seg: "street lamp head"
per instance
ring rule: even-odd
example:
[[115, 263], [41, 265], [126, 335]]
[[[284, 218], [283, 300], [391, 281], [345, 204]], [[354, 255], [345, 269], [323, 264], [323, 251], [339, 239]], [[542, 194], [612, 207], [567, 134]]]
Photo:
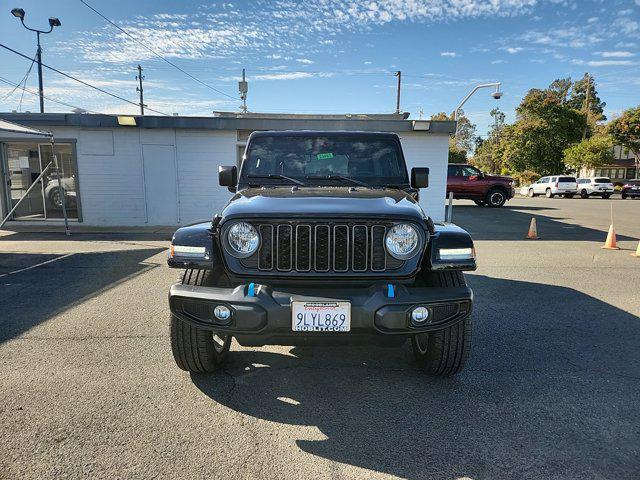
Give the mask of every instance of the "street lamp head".
[[19, 18], [22, 20], [23, 20], [25, 15], [25, 11], [21, 8], [15, 8], [11, 10], [12, 15], [17, 18]]
[[492, 93], [492, 97], [497, 100], [498, 100], [502, 97], [503, 93], [499, 91], [497, 91]]
[[49, 24], [51, 28], [61, 26], [61, 23], [59, 19], [55, 17], [50, 17], [49, 20]]

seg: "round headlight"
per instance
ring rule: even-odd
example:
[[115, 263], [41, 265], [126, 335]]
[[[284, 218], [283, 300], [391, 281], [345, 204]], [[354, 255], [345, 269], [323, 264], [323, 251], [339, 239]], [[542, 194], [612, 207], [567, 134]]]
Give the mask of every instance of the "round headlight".
[[227, 236], [231, 252], [231, 254], [239, 258], [244, 258], [250, 256], [258, 249], [260, 242], [258, 231], [250, 224], [245, 222], [239, 222], [234, 224], [229, 228]]
[[419, 238], [418, 233], [414, 227], [408, 224], [398, 224], [391, 228], [386, 234], [385, 243], [388, 253], [395, 258], [401, 260], [406, 260], [413, 257], [418, 252]]

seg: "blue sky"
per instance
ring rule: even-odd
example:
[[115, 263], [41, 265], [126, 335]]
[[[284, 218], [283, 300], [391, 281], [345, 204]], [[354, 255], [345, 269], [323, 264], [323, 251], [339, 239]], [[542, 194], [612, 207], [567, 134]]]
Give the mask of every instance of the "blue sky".
[[[208, 116], [214, 111], [237, 111], [237, 83], [242, 67], [246, 67], [249, 83], [248, 109], [257, 112], [345, 113], [392, 112], [395, 108], [395, 70], [403, 71], [402, 108], [417, 118], [421, 109], [425, 116], [441, 111], [450, 111], [476, 83], [502, 81], [505, 95], [498, 103], [490, 97], [489, 90], [477, 93], [464, 108], [480, 134], [485, 134], [491, 108], [498, 105], [512, 121], [515, 107], [529, 88], [546, 86], [557, 77], [579, 77], [587, 70], [595, 76], [608, 116], [614, 116], [626, 108], [640, 104], [640, 0], [450, 0], [372, 1], [326, 0], [304, 3], [285, 0], [274, 2], [198, 2], [155, 0], [85, 0], [93, 7], [177, 65], [233, 99], [197, 83], [115, 29], [79, 1], [14, 0], [15, 5], [3, 1], [0, 16], [0, 42], [32, 57], [35, 52], [35, 34], [26, 31], [8, 11], [14, 6], [25, 8], [27, 25], [44, 28], [50, 15], [59, 17], [63, 25], [43, 38], [43, 62], [133, 101], [137, 101], [135, 67], [140, 62], [145, 70], [145, 103], [161, 112]], [[137, 113], [136, 107], [98, 93], [45, 69], [45, 95], [88, 110], [109, 113]], [[37, 111], [37, 96], [0, 82], [0, 111]], [[0, 48], [0, 79], [17, 84], [24, 77], [30, 62]], [[37, 74], [34, 66], [27, 80], [27, 90], [37, 91]], [[70, 111], [69, 107], [46, 101], [47, 111]]]

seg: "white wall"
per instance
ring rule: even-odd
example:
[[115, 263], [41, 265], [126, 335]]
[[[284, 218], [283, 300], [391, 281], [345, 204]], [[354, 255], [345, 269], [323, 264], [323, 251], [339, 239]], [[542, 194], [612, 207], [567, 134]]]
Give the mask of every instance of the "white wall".
[[445, 216], [445, 204], [448, 158], [448, 146], [449, 136], [445, 134], [428, 134], [424, 132], [407, 132], [400, 134], [402, 147], [409, 172], [414, 167], [429, 167], [430, 171], [429, 180], [429, 187], [420, 191], [420, 205], [434, 221], [443, 221]]
[[215, 131], [177, 130], [176, 137], [178, 172], [179, 217], [181, 224], [203, 219], [211, 219], [214, 214], [219, 212], [232, 195], [227, 188], [218, 186], [218, 165], [236, 165], [236, 131]]
[[[83, 223], [89, 225], [137, 226], [148, 225], [142, 146], [148, 144], [173, 146], [176, 150], [176, 169], [178, 208], [178, 222], [183, 224], [202, 219], [209, 219], [221, 210], [231, 196], [230, 191], [217, 185], [217, 165], [233, 165], [236, 161], [236, 131], [231, 131], [119, 128], [82, 129], [75, 127], [58, 127], [52, 129], [58, 139], [77, 139], [77, 160]], [[434, 220], [443, 220], [448, 156], [448, 135], [436, 135], [423, 132], [405, 132], [400, 136], [409, 171], [412, 167], [430, 167], [430, 186], [420, 192], [420, 204]]]

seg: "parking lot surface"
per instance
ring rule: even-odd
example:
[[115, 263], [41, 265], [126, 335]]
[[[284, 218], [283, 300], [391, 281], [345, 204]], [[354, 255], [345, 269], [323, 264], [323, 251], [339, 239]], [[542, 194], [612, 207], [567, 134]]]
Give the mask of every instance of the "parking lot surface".
[[[24, 233], [0, 235], [0, 478], [314, 478], [511, 479], [545, 478], [634, 479], [640, 470], [640, 259], [631, 256], [640, 238], [640, 201], [516, 198], [503, 209], [478, 208], [470, 202], [455, 202], [453, 221], [470, 230], [476, 241], [480, 269], [466, 276], [475, 293], [472, 354], [463, 374], [451, 379], [426, 378], [412, 362], [409, 349], [279, 347], [243, 348], [234, 343], [229, 363], [218, 374], [190, 375], [177, 369], [171, 356], [167, 323], [167, 290], [178, 274], [165, 266], [167, 235], [135, 235]], [[602, 250], [613, 204], [620, 251]], [[539, 241], [523, 240], [533, 216], [537, 219]]]

